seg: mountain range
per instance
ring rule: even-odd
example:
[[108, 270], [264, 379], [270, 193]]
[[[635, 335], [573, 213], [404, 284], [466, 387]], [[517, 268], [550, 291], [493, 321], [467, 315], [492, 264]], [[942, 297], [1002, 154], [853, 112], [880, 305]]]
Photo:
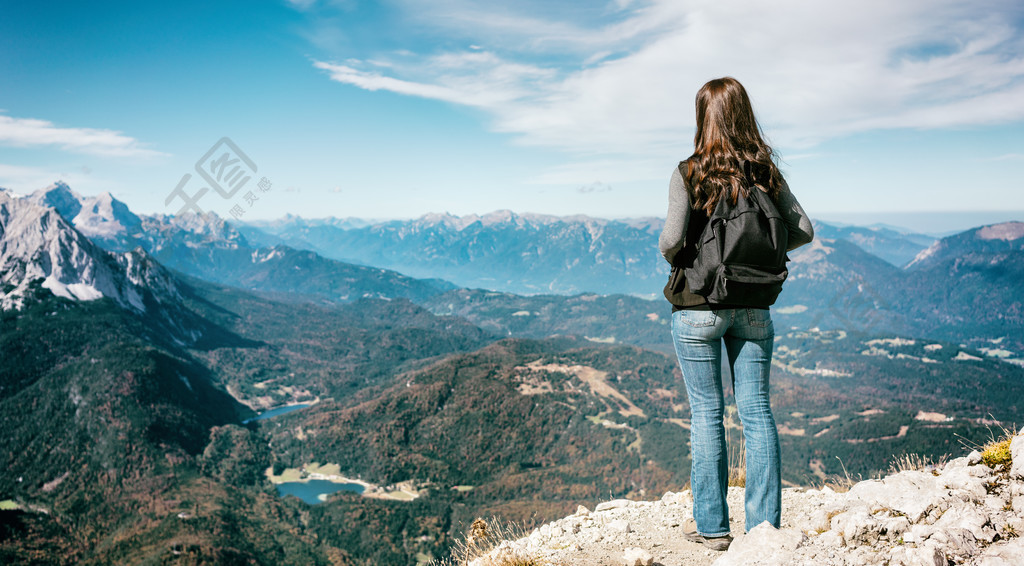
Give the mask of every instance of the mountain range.
[[[478, 288], [518, 294], [574, 294], [585, 292], [604, 294], [630, 294], [647, 298], [659, 296], [667, 273], [664, 261], [658, 252], [657, 241], [664, 219], [650, 218], [609, 220], [578, 216], [559, 217], [535, 214], [518, 214], [505, 210], [483, 215], [454, 216], [446, 214], [429, 214], [415, 220], [376, 222], [329, 218], [312, 220], [289, 216], [278, 221], [239, 224], [238, 229], [252, 241], [265, 245], [284, 244], [344, 261], [383, 267], [418, 277], [439, 277], [466, 288]], [[903, 266], [935, 240], [929, 236], [899, 232], [888, 228], [841, 227], [815, 222], [820, 238], [846, 240], [896, 266]]]
[[[0, 464], [10, 473], [0, 476], [0, 563], [137, 563], [181, 560], [265, 564], [409, 564], [418, 556], [442, 556], [473, 517], [491, 515], [542, 522], [611, 496], [641, 497], [684, 486], [689, 469], [686, 445], [689, 410], [668, 339], [667, 305], [625, 294], [513, 294], [503, 290], [459, 288], [454, 284], [323, 257], [280, 236], [290, 224], [370, 234], [378, 222], [287, 219], [263, 227], [233, 226], [211, 215], [136, 215], [110, 195], [86, 198], [59, 183], [23, 198], [0, 190], [0, 374]], [[775, 311], [777, 336], [772, 395], [784, 453], [784, 480], [801, 485], [841, 473], [872, 474], [896, 454], [914, 452], [936, 456], [956, 449], [957, 437], [977, 442], [989, 434], [984, 416], [1003, 423], [1019, 414], [1024, 384], [1019, 290], [1024, 224], [1005, 222], [930, 242], [882, 229], [871, 245], [902, 238], [920, 249], [905, 267], [865, 250], [863, 230], [843, 226], [793, 255], [791, 278]], [[588, 281], [616, 265], [637, 265], [660, 229], [657, 220], [607, 221], [500, 213], [483, 217], [426, 216], [401, 239], [402, 222], [380, 232], [382, 241], [434, 242], [428, 256], [439, 262], [446, 244], [459, 251], [448, 262], [476, 278], [509, 250], [534, 250], [538, 268], [523, 279], [552, 274], [561, 282]], [[382, 484], [411, 481], [422, 491], [414, 501], [391, 501], [341, 494], [316, 507], [276, 496], [263, 471], [302, 468], [315, 462], [335, 464], [343, 474]], [[243, 422], [267, 408], [297, 403], [310, 406], [269, 420]]]

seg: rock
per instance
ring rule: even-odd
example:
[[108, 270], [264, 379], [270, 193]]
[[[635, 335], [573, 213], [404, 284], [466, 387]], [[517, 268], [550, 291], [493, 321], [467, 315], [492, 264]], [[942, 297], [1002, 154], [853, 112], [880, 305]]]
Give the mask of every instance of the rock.
[[848, 492], [850, 497], [858, 499], [872, 506], [876, 505], [894, 510], [905, 515], [911, 522], [916, 523], [927, 513], [934, 502], [942, 499], [947, 494], [934, 476], [922, 472], [907, 471], [879, 480], [869, 480], [858, 483]]
[[627, 534], [633, 531], [630, 524], [628, 520], [622, 519], [617, 519], [610, 522], [608, 526], [609, 529], [614, 532], [623, 533]]
[[904, 532], [911, 528], [911, 524], [908, 518], [904, 516], [897, 516], [884, 519], [881, 521], [882, 525], [882, 530], [881, 534], [890, 540], [895, 540], [901, 538]]
[[889, 560], [889, 564], [908, 566], [946, 566], [947, 563], [944, 554], [937, 548], [933, 546], [919, 547], [915, 548], [902, 546], [892, 549]]
[[968, 531], [972, 534], [974, 539], [991, 542], [996, 534], [991, 528], [986, 527], [990, 519], [984, 512], [974, 507], [952, 507], [933, 525], [937, 529], [963, 529]]
[[1001, 542], [988, 547], [978, 558], [976, 562], [977, 566], [1019, 566], [1024, 563], [1024, 538], [1016, 537], [1005, 542]]
[[982, 459], [981, 453], [977, 450], [973, 450], [972, 452], [968, 454], [967, 459], [967, 465], [972, 466], [979, 464]]
[[1011, 466], [1010, 473], [1011, 477], [1019, 479], [1024, 479], [1024, 430], [1021, 433], [1016, 435], [1011, 441], [1010, 449], [1011, 455]]
[[653, 562], [653, 556], [645, 550], [641, 548], [632, 547], [625, 549], [623, 561], [625, 566], [651, 566]]
[[921, 524], [916, 524], [911, 527], [909, 531], [903, 534], [903, 538], [905, 542], [920, 545], [930, 537], [934, 531], [934, 529], [931, 525]]
[[598, 512], [610, 510], [615, 509], [625, 508], [629, 506], [631, 502], [630, 500], [622, 499], [614, 500], [600, 503], [596, 506], [595, 511]]
[[776, 529], [766, 522], [752, 529], [746, 534], [736, 538], [726, 553], [713, 563], [713, 566], [783, 566], [791, 564], [794, 552], [807, 537], [797, 529]]
[[689, 491], [675, 493], [667, 492], [662, 498], [662, 502], [670, 505], [674, 504], [677, 505], [681, 505], [689, 502]]
[[977, 540], [969, 530], [960, 528], [953, 528], [937, 532], [928, 540], [940, 545], [939, 547], [948, 558], [958, 558], [960, 559], [953, 562], [962, 563], [965, 558], [978, 554], [979, 546]]
[[878, 541], [881, 526], [878, 520], [864, 509], [856, 509], [835, 516], [832, 520], [832, 530], [840, 534], [846, 546], [872, 545]]
[[976, 476], [971, 473], [971, 468], [966, 468], [960, 467], [946, 470], [939, 477], [941, 486], [948, 489], [959, 490], [965, 492], [964, 495], [970, 495], [969, 499], [973, 501], [983, 501], [987, 494], [985, 483], [990, 471], [987, 467], [981, 466], [977, 468], [985, 472], [982, 477]]
[[827, 531], [818, 536], [818, 540], [821, 544], [827, 547], [836, 548], [842, 546], [842, 538], [839, 534], [832, 531]]
[[814, 533], [823, 533], [830, 530], [831, 526], [831, 520], [828, 512], [824, 509], [819, 509], [812, 514], [807, 523], [808, 530]]
[[574, 515], [577, 516], [585, 516], [589, 515], [590, 511], [584, 506], [583, 505], [579, 505]]
[[1012, 507], [1013, 511], [1019, 515], [1024, 515], [1024, 496], [1018, 495], [1012, 498]]

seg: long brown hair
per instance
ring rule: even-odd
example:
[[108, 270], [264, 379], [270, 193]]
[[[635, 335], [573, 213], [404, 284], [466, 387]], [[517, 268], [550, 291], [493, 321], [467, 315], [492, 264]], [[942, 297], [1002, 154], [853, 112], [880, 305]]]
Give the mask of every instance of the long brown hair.
[[693, 208], [703, 210], [710, 215], [720, 198], [726, 194], [734, 203], [740, 194], [749, 195], [742, 161], [750, 162], [753, 182], [776, 201], [782, 185], [782, 177], [775, 163], [773, 149], [764, 141], [745, 88], [731, 76], [708, 81], [698, 92], [696, 98], [696, 132], [694, 140], [694, 153], [688, 160], [687, 180]]

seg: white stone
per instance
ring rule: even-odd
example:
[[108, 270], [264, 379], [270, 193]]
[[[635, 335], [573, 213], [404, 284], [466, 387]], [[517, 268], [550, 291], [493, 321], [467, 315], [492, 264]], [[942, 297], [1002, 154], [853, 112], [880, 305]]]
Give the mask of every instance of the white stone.
[[610, 510], [615, 509], [625, 508], [629, 506], [631, 502], [625, 499], [619, 499], [600, 503], [596, 506], [595, 511], [598, 512]]
[[912, 526], [908, 518], [903, 516], [897, 516], [884, 519], [881, 522], [884, 536], [891, 540], [897, 540]]
[[978, 450], [974, 450], [968, 454], [967, 459], [967, 464], [971, 466], [979, 464], [982, 459], [981, 454]]
[[911, 526], [910, 530], [902, 535], [905, 542], [912, 543], [919, 545], [921, 544], [931, 536], [934, 531], [934, 527], [926, 524], [916, 524]]
[[842, 538], [838, 533], [831, 531], [827, 531], [816, 537], [819, 544], [828, 548], [839, 548], [842, 544]]
[[1024, 515], [1024, 495], [1018, 495], [1013, 497], [1011, 505], [1014, 512], [1020, 515]]
[[816, 533], [822, 533], [829, 530], [831, 528], [831, 524], [828, 512], [823, 509], [819, 509], [812, 514], [806, 524], [808, 529]]
[[889, 564], [907, 566], [946, 566], [946, 561], [943, 553], [933, 546], [923, 547], [910, 547], [903, 546], [892, 549], [889, 560]]
[[933, 526], [937, 529], [963, 529], [969, 531], [975, 539], [990, 542], [994, 539], [995, 532], [990, 528], [986, 526], [990, 519], [984, 512], [975, 507], [953, 507], [946, 511], [943, 515]]
[[988, 513], [992, 513], [997, 512], [1002, 510], [1006, 503], [1006, 502], [1003, 498], [996, 495], [988, 495], [985, 500], [985, 508]]
[[1011, 477], [1019, 479], [1024, 479], [1024, 430], [1011, 440], [1010, 450], [1011, 454], [1011, 466], [1010, 473]]
[[847, 546], [870, 545], [878, 541], [881, 526], [876, 518], [863, 509], [857, 509], [852, 511], [838, 515], [833, 518], [832, 525], [833, 529], [842, 535], [843, 539]]
[[584, 506], [583, 505], [579, 505], [575, 513], [575, 516], [584, 516], [589, 515], [590, 511]]
[[622, 519], [616, 519], [609, 523], [608, 527], [611, 531], [621, 533], [628, 533], [632, 532], [632, 528], [628, 520]]
[[726, 553], [713, 563], [713, 566], [749, 566], [753, 565], [768, 566], [782, 566], [791, 564], [794, 553], [807, 537], [797, 529], [776, 529], [765, 521], [752, 529], [746, 534], [736, 538]]
[[[982, 501], [987, 494], [985, 486], [986, 478], [974, 476], [971, 472], [971, 468], [954, 468], [943, 473], [940, 477], [942, 487], [950, 489], [958, 490], [969, 496], [972, 501]], [[989, 470], [985, 466], [984, 470]]]
[[635, 547], [625, 549], [623, 561], [625, 566], [651, 566], [653, 562], [653, 556], [644, 549]]
[[1007, 541], [994, 544], [986, 549], [978, 558], [976, 562], [977, 566], [1019, 566], [1024, 564], [1024, 538], [1020, 537], [1016, 537]]
[[918, 522], [938, 500], [945, 496], [946, 492], [938, 484], [935, 477], [922, 472], [908, 471], [884, 479], [863, 481], [857, 484], [848, 492], [848, 496], [859, 500], [869, 505], [893, 509], [907, 516], [911, 522]]

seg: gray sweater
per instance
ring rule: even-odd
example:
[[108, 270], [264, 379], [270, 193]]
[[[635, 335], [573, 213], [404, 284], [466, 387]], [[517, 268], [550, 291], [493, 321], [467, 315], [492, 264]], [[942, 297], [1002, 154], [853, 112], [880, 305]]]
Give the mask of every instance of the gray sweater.
[[[671, 175], [669, 190], [669, 203], [667, 219], [659, 239], [659, 248], [665, 259], [671, 263], [679, 251], [684, 247], [691, 210], [689, 195], [678, 167], [676, 167]], [[777, 203], [777, 207], [787, 226], [788, 232], [788, 249], [791, 250], [811, 242], [813, 238], [813, 227], [811, 221], [789, 189], [784, 179]]]

